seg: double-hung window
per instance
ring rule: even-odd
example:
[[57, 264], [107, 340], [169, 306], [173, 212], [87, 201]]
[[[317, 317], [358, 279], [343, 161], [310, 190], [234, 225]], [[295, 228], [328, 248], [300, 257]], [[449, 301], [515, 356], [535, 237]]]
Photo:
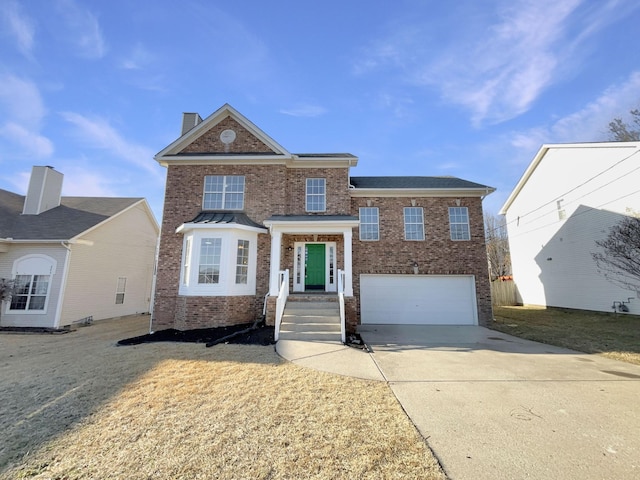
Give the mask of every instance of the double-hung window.
[[326, 209], [326, 182], [324, 178], [306, 178], [306, 211], [311, 212], [324, 212]]
[[423, 207], [404, 207], [404, 218], [405, 240], [424, 240], [424, 226]]
[[468, 211], [468, 207], [449, 207], [450, 239], [456, 241], [470, 240], [470, 235]]
[[117, 282], [115, 303], [118, 304], [124, 304], [125, 297], [126, 283], [126, 277], [118, 277]]
[[14, 282], [14, 291], [11, 299], [10, 310], [40, 311], [45, 309], [45, 305], [49, 286], [50, 275], [33, 275], [16, 275]]
[[249, 254], [249, 241], [245, 240], [238, 240], [237, 244], [236, 267], [236, 273], [235, 284], [247, 284], [248, 276]]
[[215, 284], [219, 283], [220, 279], [221, 241], [221, 238], [201, 238], [198, 279], [198, 284]]
[[379, 212], [378, 207], [362, 207], [359, 209], [360, 227], [360, 240], [365, 240], [374, 241], [379, 240]]
[[205, 176], [204, 188], [203, 209], [208, 210], [243, 210], [244, 206], [244, 192], [245, 176]]

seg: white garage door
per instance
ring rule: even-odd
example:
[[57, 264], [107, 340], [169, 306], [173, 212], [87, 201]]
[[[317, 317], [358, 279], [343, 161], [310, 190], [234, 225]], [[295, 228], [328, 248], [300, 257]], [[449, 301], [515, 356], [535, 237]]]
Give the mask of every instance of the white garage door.
[[366, 324], [412, 324], [435, 325], [477, 325], [477, 310], [473, 276], [459, 275], [361, 275], [360, 279], [361, 323]]

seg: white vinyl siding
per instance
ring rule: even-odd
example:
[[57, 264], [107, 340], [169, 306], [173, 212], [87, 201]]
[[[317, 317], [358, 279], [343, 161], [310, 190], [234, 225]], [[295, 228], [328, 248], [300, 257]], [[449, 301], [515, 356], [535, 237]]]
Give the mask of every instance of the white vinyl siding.
[[415, 240], [417, 241], [424, 240], [424, 226], [423, 207], [404, 207], [404, 218], [405, 240]]
[[245, 176], [205, 176], [203, 204], [203, 209], [208, 210], [242, 210], [244, 207], [244, 194]]
[[362, 207], [359, 209], [360, 229], [360, 240], [371, 241], [375, 241], [379, 240], [379, 209], [376, 207]]
[[[141, 202], [82, 237], [92, 245], [78, 244], [71, 245], [70, 266], [65, 291], [65, 301], [61, 314], [61, 325], [67, 325], [90, 316], [97, 320], [149, 312], [150, 308], [158, 230], [145, 206]], [[118, 277], [127, 277], [125, 304], [114, 304], [114, 285]]]
[[450, 239], [456, 241], [470, 240], [469, 220], [467, 207], [449, 207]]
[[326, 182], [324, 178], [308, 178], [306, 181], [306, 211], [311, 212], [324, 212], [326, 209]]

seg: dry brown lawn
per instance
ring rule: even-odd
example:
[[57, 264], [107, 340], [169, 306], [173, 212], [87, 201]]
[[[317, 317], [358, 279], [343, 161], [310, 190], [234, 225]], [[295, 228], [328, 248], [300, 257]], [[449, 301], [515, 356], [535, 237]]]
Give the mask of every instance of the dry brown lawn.
[[529, 306], [517, 307], [494, 307], [494, 320], [490, 328], [519, 337], [589, 353], [596, 353], [610, 358], [640, 365], [640, 317], [635, 315], [621, 314]]
[[424, 440], [412, 425], [385, 383], [360, 380], [312, 371], [280, 360], [272, 346], [220, 345], [208, 349], [201, 344], [161, 343], [122, 347], [114, 346], [117, 340], [145, 333], [148, 316], [101, 322], [65, 335], [34, 335], [0, 334], [0, 479], [199, 479], [400, 478], [441, 479], [446, 478]]

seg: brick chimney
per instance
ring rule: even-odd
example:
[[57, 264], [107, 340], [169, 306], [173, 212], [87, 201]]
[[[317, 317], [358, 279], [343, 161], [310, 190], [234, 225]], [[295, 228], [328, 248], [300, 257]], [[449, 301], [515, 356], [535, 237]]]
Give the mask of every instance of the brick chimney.
[[23, 214], [28, 215], [37, 215], [60, 205], [63, 178], [63, 174], [54, 170], [52, 166], [33, 166], [28, 189], [24, 204]]
[[196, 126], [203, 121], [198, 113], [183, 113], [181, 136], [185, 134]]

